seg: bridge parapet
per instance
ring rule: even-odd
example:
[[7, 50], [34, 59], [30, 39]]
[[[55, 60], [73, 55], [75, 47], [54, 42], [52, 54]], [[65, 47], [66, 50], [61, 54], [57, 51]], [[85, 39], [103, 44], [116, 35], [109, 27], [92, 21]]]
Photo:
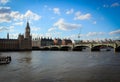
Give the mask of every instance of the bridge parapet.
[[74, 47], [81, 46], [86, 46], [90, 48], [91, 48], [92, 45], [88, 43], [84, 43], [86, 44], [75, 44]]
[[96, 43], [98, 44], [93, 44], [92, 43], [93, 47], [102, 45], [107, 46], [115, 47], [114, 46], [114, 44], [106, 43]]
[[55, 47], [61, 48], [60, 47], [60, 45], [51, 45], [50, 48]]
[[59, 47], [69, 47], [73, 48], [73, 45], [62, 45]]
[[120, 43], [82, 43], [80, 44], [67, 45], [55, 45], [45, 46], [41, 48], [49, 48], [50, 49], [56, 47], [59, 49], [63, 48], [64, 47], [71, 47], [69, 48], [74, 49], [76, 47], [81, 46], [79, 47], [84, 47], [85, 46], [90, 48], [93, 49], [96, 47], [103, 46], [110, 46], [114, 48], [115, 50], [117, 47], [117, 50], [119, 46], [120, 48]]
[[74, 47], [79, 46], [86, 46], [90, 48], [92, 48], [96, 46], [101, 46], [102, 45], [106, 46], [110, 46], [114, 48], [118, 47], [119, 45], [120, 47], [120, 44], [110, 43], [83, 43], [79, 44], [75, 44]]

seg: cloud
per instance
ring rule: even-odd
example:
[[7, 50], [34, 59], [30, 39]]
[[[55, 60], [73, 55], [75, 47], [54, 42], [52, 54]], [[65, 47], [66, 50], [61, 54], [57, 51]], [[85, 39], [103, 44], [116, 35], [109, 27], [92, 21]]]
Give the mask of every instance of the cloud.
[[10, 22], [11, 20], [11, 18], [8, 13], [3, 13], [5, 14], [0, 14], [0, 23], [6, 22]]
[[9, 32], [14, 32], [15, 30], [14, 29], [15, 27], [14, 26], [10, 26], [9, 28]]
[[0, 27], [0, 32], [7, 31], [12, 32], [16, 31], [14, 30], [14, 26], [11, 26], [7, 27]]
[[60, 35], [63, 33], [59, 32], [49, 32], [45, 34], [44, 33], [44, 37], [55, 37], [53, 38], [58, 37], [60, 38]]
[[118, 2], [116, 2], [112, 4], [111, 7], [119, 7], [120, 5]]
[[18, 33], [10, 33], [9, 36], [9, 38], [13, 39], [17, 39], [18, 37]]
[[103, 5], [104, 8], [108, 8], [110, 6], [106, 4]]
[[97, 22], [95, 21], [93, 21], [93, 24], [97, 24]]
[[75, 13], [74, 21], [75, 20], [87, 20], [91, 18], [91, 14], [90, 13], [84, 14], [80, 14], [82, 13], [78, 11], [78, 12]]
[[12, 25], [15, 25], [22, 26], [23, 24], [23, 22], [17, 22]]
[[47, 33], [43, 36], [46, 37], [52, 37], [53, 33]]
[[0, 32], [8, 30], [6, 27], [0, 27]]
[[72, 30], [78, 28], [83, 26], [80, 24], [75, 24], [67, 23], [63, 20], [65, 19], [62, 19], [62, 18], [58, 20], [53, 26], [57, 27], [61, 30]]
[[68, 10], [67, 10], [66, 14], [71, 14], [75, 11], [72, 9]]
[[10, 22], [11, 18], [9, 15], [10, 15], [11, 11], [10, 7], [0, 7], [0, 22]]
[[10, 13], [11, 12], [11, 8], [9, 7], [0, 7], [0, 14], [5, 13]]
[[51, 27], [53, 28], [49, 28], [48, 31], [49, 32], [50, 32], [57, 29], [56, 27]]
[[55, 37], [59, 37], [59, 35], [63, 34], [60, 32], [48, 32], [44, 34], [32, 33], [32, 38], [33, 38], [46, 37], [46, 38], [50, 37], [55, 38]]
[[18, 11], [13, 11], [10, 13], [10, 17], [12, 17], [14, 21], [23, 20], [25, 18], [23, 14], [19, 14], [21, 13]]
[[29, 20], [37, 20], [41, 19], [41, 15], [40, 17], [38, 14], [31, 12], [33, 11], [27, 10], [28, 11], [24, 14], [22, 14], [18, 11], [12, 11], [10, 15], [15, 21], [20, 20], [26, 19]]
[[[73, 34], [69, 36], [67, 37], [73, 39], [74, 39], [78, 38], [78, 34]], [[80, 37], [85, 36], [82, 34], [80, 34]]]
[[54, 13], [59, 15], [60, 13], [60, 9], [58, 8], [53, 8]]
[[116, 30], [109, 33], [111, 35], [116, 34], [120, 34], [120, 29], [118, 30]]
[[43, 34], [33, 33], [32, 34], [32, 38], [38, 38], [42, 36], [43, 36]]
[[31, 27], [31, 31], [39, 31], [41, 29], [38, 27]]
[[0, 4], [5, 4], [9, 2], [9, 0], [0, 0]]
[[102, 32], [89, 32], [89, 33], [85, 35], [88, 37], [93, 36], [104, 35], [106, 33]]
[[120, 3], [116, 2], [112, 3], [111, 5], [105, 4], [102, 6], [105, 8], [117, 7], [119, 7], [120, 5]]
[[42, 17], [38, 15], [37, 14], [32, 12], [33, 11], [28, 10], [25, 14], [24, 16], [28, 19], [34, 20], [38, 20]]
[[9, 7], [0, 7], [0, 23], [6, 22], [17, 21], [29, 20], [29, 21], [33, 20], [36, 21], [41, 19], [41, 16], [29, 10], [26, 11], [25, 14], [22, 14], [18, 11], [11, 11], [11, 8]]

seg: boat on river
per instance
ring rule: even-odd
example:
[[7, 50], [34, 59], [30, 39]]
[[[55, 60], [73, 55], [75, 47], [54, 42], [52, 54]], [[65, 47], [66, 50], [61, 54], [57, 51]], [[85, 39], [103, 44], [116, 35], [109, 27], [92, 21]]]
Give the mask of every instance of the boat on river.
[[11, 61], [11, 56], [0, 56], [0, 64], [9, 64]]

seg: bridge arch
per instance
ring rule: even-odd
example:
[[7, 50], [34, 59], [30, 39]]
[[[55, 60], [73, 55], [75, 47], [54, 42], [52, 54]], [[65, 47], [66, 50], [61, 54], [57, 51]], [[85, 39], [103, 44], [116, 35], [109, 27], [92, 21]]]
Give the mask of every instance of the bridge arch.
[[66, 51], [71, 50], [72, 47], [70, 46], [64, 46], [60, 47], [61, 52], [62, 51]]
[[55, 47], [51, 47], [50, 50], [53, 51], [58, 51], [59, 49], [59, 47], [53, 46]]
[[75, 46], [73, 49], [73, 51], [82, 51], [82, 47], [80, 46]]
[[93, 47], [92, 46], [91, 51], [100, 51], [100, 45], [98, 45]]
[[114, 48], [114, 46], [113, 45], [101, 44], [100, 45], [96, 45], [92, 46], [91, 51], [100, 51], [102, 49], [106, 48], [107, 50], [108, 46], [110, 48]]
[[102, 48], [106, 47], [109, 47], [114, 48], [114, 46], [112, 45], [103, 44], [99, 44], [97, 45], [93, 45], [92, 48], [95, 47], [102, 47], [100, 48], [104, 47]]
[[39, 50], [45, 50], [46, 51], [51, 49], [48, 47], [44, 47]]

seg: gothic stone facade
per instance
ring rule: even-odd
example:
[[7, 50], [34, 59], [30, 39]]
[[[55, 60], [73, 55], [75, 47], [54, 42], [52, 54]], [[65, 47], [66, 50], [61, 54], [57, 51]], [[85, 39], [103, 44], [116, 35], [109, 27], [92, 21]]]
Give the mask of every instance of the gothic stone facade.
[[7, 34], [7, 39], [0, 39], [0, 51], [2, 51], [6, 50], [4, 51], [9, 50], [32, 50], [32, 38], [30, 34], [30, 27], [28, 22], [27, 21], [27, 25], [25, 29], [25, 38], [24, 35], [19, 34], [18, 39], [9, 39], [9, 34]]

